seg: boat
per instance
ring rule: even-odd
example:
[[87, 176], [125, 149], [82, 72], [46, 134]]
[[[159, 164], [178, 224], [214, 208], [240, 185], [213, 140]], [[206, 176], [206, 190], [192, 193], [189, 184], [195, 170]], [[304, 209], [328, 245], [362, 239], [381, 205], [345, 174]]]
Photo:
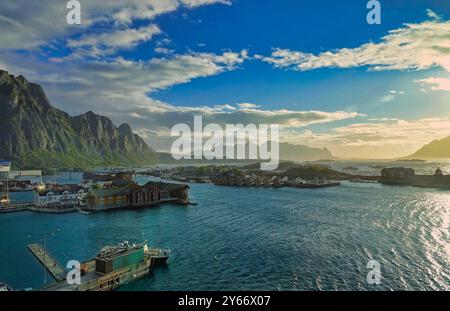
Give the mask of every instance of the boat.
[[4, 283], [0, 282], [0, 292], [7, 291], [13, 291], [13, 289], [8, 285]]
[[170, 249], [148, 249], [148, 253], [151, 259], [152, 264], [155, 265], [162, 265], [166, 264], [171, 252]]

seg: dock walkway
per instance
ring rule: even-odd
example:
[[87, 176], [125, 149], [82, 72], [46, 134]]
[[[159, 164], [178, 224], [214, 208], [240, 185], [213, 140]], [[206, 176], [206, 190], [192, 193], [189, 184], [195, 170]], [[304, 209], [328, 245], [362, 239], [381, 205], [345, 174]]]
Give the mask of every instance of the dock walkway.
[[58, 282], [63, 280], [66, 279], [66, 275], [65, 271], [52, 256], [45, 251], [43, 247], [39, 244], [31, 244], [27, 246], [28, 248], [33, 254], [45, 267], [50, 273]]
[[16, 204], [0, 205], [0, 213], [8, 213], [24, 211], [28, 210], [31, 208], [35, 207], [35, 203], [25, 203], [21, 204]]

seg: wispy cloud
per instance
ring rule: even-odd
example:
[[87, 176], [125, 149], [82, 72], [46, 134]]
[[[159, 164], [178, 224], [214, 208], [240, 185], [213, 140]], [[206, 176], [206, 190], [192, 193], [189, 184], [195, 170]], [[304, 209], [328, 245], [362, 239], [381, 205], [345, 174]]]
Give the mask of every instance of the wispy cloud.
[[432, 91], [450, 91], [450, 79], [448, 78], [431, 77], [429, 78], [416, 80], [415, 82], [420, 84], [424, 86], [428, 86]]
[[380, 98], [380, 102], [385, 103], [390, 102], [395, 100], [397, 96], [402, 95], [406, 94], [405, 93], [404, 91], [390, 90], [388, 94]]
[[440, 67], [450, 71], [450, 30], [450, 21], [442, 21], [433, 11], [428, 11], [428, 15], [432, 17], [432, 20], [415, 24], [409, 23], [400, 28], [392, 30], [377, 43], [370, 42], [355, 48], [343, 48], [336, 51], [327, 51], [316, 55], [311, 53], [278, 48], [273, 51], [272, 55], [267, 57], [259, 55], [258, 58], [279, 68], [285, 68], [302, 71], [312, 70], [320, 68], [340, 68], [367, 67], [371, 70], [379, 71], [386, 70], [419, 70]]
[[350, 158], [354, 157], [371, 158], [391, 158], [405, 156], [411, 154], [427, 143], [436, 138], [442, 138], [450, 136], [450, 118], [428, 118], [413, 120], [407, 120], [391, 118], [380, 118], [378, 119], [368, 119], [364, 122], [356, 123], [341, 127], [334, 128], [330, 131], [325, 133], [308, 131], [308, 133], [300, 134], [296, 131], [284, 131], [282, 139], [287, 141], [296, 142], [302, 144], [307, 144], [320, 147], [325, 145], [331, 149], [335, 155]]
[[[82, 1], [82, 25], [75, 27], [67, 24], [66, 19], [67, 10], [64, 1], [58, 0], [35, 1], [23, 0], [0, 1], [0, 27], [2, 34], [2, 42], [0, 50], [29, 49], [34, 49], [55, 44], [55, 40], [63, 40], [76, 34], [85, 34], [95, 28], [90, 35], [86, 35], [79, 43], [89, 43], [93, 45], [97, 42], [103, 45], [108, 44], [108, 39], [114, 40], [116, 44], [122, 45], [127, 40], [134, 43], [147, 37], [141, 33], [145, 28], [140, 31], [133, 32], [132, 22], [136, 20], [151, 22], [158, 16], [176, 11], [182, 8], [187, 9], [194, 9], [200, 6], [218, 4], [230, 5], [233, 1], [223, 0], [135, 0], [122, 1], [118, 0], [106, 1]], [[146, 30], [150, 33], [154, 32], [156, 28]], [[76, 40], [71, 42], [76, 45]]]
[[156, 35], [160, 34], [162, 30], [156, 25], [152, 24], [147, 26], [136, 29], [127, 28], [113, 32], [85, 35], [78, 39], [69, 39], [66, 45], [70, 48], [83, 48], [94, 49], [98, 51], [102, 51], [108, 54], [115, 52], [118, 49], [130, 49], [141, 43], [151, 40]]

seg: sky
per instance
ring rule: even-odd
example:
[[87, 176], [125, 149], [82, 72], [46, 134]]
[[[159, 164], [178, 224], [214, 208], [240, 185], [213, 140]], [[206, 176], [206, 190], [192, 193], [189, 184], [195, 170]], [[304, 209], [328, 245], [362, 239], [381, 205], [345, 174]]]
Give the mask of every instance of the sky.
[[367, 0], [324, 1], [294, 0], [175, 0], [80, 1], [82, 10], [81, 25], [69, 25], [66, 20], [66, 0], [19, 1], [0, 2], [0, 68], [42, 85], [53, 105], [73, 115], [81, 114], [90, 110], [109, 117], [118, 125], [126, 122], [156, 150], [169, 150], [173, 139], [170, 135], [171, 127], [178, 123], [192, 123], [194, 115], [203, 115], [204, 124], [212, 122], [222, 124], [275, 123], [281, 126], [281, 141], [315, 147], [328, 147], [335, 156], [345, 158], [393, 158], [409, 155], [428, 142], [450, 136], [450, 2], [438, 0], [381, 0], [381, 25], [369, 25], [366, 20]]

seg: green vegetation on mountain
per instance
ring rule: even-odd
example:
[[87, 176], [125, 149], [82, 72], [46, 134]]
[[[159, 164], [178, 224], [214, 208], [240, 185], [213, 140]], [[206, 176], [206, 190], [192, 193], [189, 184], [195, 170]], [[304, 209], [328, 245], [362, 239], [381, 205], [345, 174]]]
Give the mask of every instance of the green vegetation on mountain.
[[43, 90], [39, 85], [28, 82], [23, 76], [14, 77], [7, 72], [0, 70], [0, 158], [12, 160], [14, 167], [18, 169], [37, 168], [45, 169], [60, 168], [86, 168], [98, 166], [124, 166], [148, 164], [156, 160], [156, 154], [138, 135], [134, 134], [128, 124], [123, 124], [117, 127], [107, 118], [96, 114], [90, 111], [82, 115], [73, 117], [51, 105]]

